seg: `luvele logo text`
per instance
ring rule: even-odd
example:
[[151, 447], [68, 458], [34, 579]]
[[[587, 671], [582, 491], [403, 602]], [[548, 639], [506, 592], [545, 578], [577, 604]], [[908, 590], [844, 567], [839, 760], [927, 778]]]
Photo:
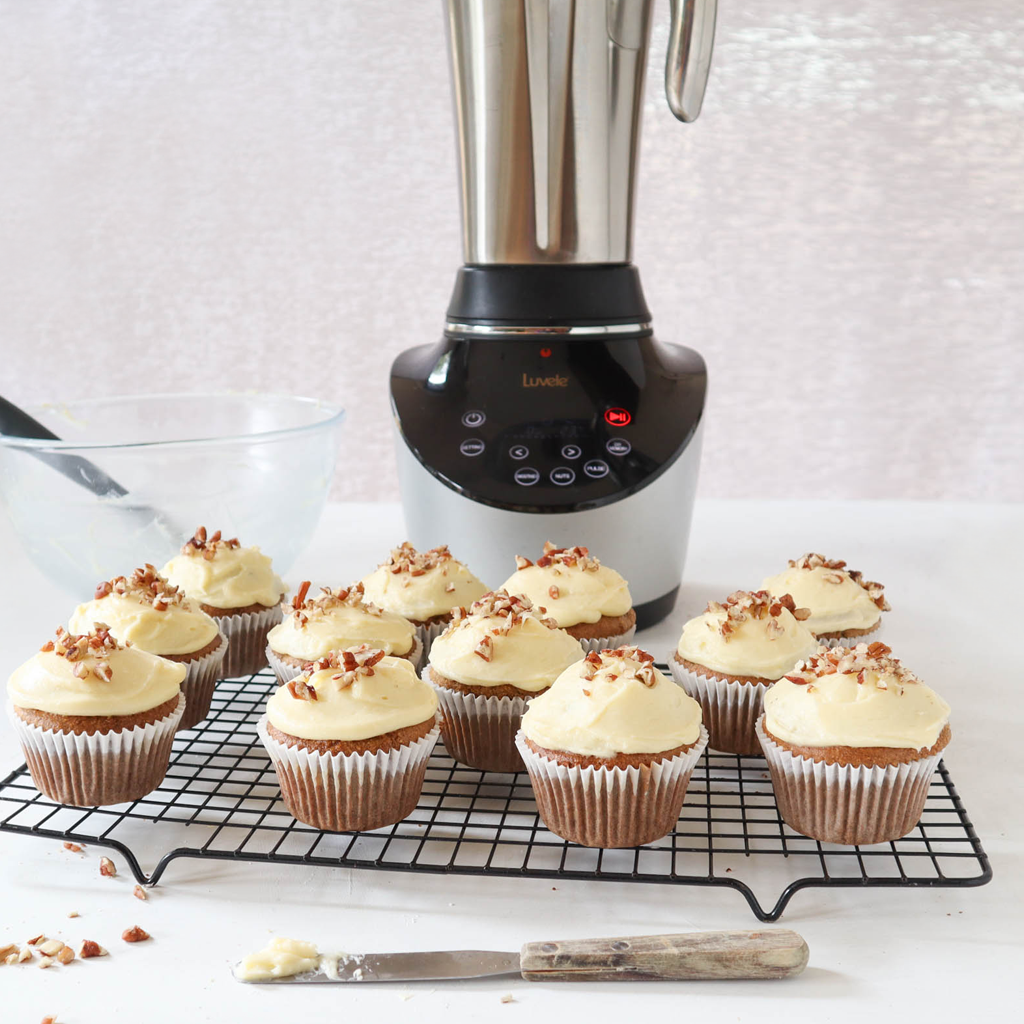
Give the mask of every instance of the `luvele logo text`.
[[522, 385], [524, 388], [539, 387], [567, 387], [569, 382], [568, 378], [560, 375], [555, 375], [544, 377], [537, 377], [531, 376], [524, 372], [522, 375]]

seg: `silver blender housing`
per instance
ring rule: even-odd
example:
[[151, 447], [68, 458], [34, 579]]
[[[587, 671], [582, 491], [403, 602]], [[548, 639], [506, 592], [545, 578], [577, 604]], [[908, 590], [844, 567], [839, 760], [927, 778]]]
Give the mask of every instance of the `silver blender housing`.
[[[441, 342], [405, 351], [393, 364], [391, 382], [399, 476], [409, 539], [419, 548], [445, 543], [490, 586], [499, 586], [514, 570], [514, 555], [538, 556], [546, 539], [561, 545], [582, 544], [629, 579], [640, 628], [670, 612], [681, 580], [699, 464], [706, 380], [703, 360], [692, 350], [655, 341], [636, 269], [631, 264], [633, 209], [647, 51], [655, 0], [445, 0], [460, 162], [464, 254]], [[665, 86], [673, 114], [687, 122], [699, 114], [711, 60], [716, 0], [673, 0]]]

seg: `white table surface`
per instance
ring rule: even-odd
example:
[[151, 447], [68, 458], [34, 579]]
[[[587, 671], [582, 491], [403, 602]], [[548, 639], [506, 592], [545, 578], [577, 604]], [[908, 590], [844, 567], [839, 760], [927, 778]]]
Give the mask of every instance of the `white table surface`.
[[[812, 889], [797, 893], [780, 923], [801, 932], [810, 946], [810, 965], [800, 978], [787, 982], [675, 983], [658, 985], [532, 984], [511, 979], [422, 985], [245, 987], [230, 979], [228, 964], [280, 933], [351, 951], [475, 948], [512, 949], [532, 939], [758, 927], [741, 896], [732, 890], [611, 883], [437, 876], [330, 868], [175, 860], [145, 904], [132, 898], [133, 880], [124, 865], [115, 880], [99, 877], [99, 847], [72, 855], [54, 841], [0, 833], [0, 945], [44, 932], [74, 943], [93, 937], [111, 950], [111, 957], [44, 971], [31, 966], [0, 967], [0, 1021], [37, 1021], [49, 1013], [65, 1024], [114, 1020], [143, 1021], [282, 1022], [310, 1014], [337, 1013], [390, 1021], [551, 1019], [572, 1012], [594, 1022], [665, 1016], [711, 1021], [859, 1021], [870, 1011], [890, 1021], [904, 1015], [935, 1022], [1019, 1009], [1024, 828], [1022, 824], [1020, 658], [1014, 633], [1023, 569], [1024, 508], [1011, 506], [923, 503], [700, 502], [696, 511], [687, 576], [678, 606], [668, 621], [638, 639], [661, 657], [671, 645], [683, 620], [739, 586], [751, 587], [806, 549], [841, 557], [884, 582], [894, 610], [887, 616], [885, 638], [907, 664], [951, 702], [954, 736], [946, 762], [994, 867], [994, 882], [972, 889]], [[338, 505], [329, 507], [313, 542], [287, 581], [346, 582], [369, 570], [404, 533], [397, 505]], [[0, 621], [0, 678], [32, 653], [69, 611], [67, 598], [42, 578], [17, 547], [6, 520], [0, 517], [0, 562], [5, 593]], [[6, 719], [0, 725], [0, 777], [22, 762]], [[121, 930], [138, 922], [154, 939], [132, 947], [119, 940]]]

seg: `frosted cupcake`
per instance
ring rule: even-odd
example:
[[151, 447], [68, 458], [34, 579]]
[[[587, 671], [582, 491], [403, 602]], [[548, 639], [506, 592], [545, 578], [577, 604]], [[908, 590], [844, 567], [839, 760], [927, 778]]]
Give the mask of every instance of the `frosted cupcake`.
[[144, 651], [183, 664], [187, 673], [180, 687], [186, 699], [185, 711], [178, 729], [192, 728], [208, 714], [215, 686], [227, 648], [227, 641], [220, 632], [216, 621], [185, 597], [184, 593], [159, 575], [151, 564], [135, 570], [130, 577], [118, 576], [97, 586], [94, 600], [78, 606], [70, 618], [69, 629], [74, 635], [88, 632], [97, 621], [105, 623], [111, 635]]
[[432, 688], [419, 679], [409, 660], [387, 656], [382, 650], [363, 645], [331, 653], [272, 694], [257, 729], [275, 767], [285, 804], [292, 816], [316, 828], [334, 831], [370, 830], [397, 823], [413, 810], [421, 792], [428, 759], [439, 733], [435, 721], [437, 699]]
[[53, 801], [82, 806], [110, 805], [139, 799], [159, 786], [167, 770], [174, 734], [186, 703], [179, 687], [186, 675], [186, 667], [121, 643], [101, 624], [96, 624], [85, 634], [73, 635], [58, 627], [55, 638], [12, 674], [8, 682], [8, 714], [20, 742], [35, 786]]
[[542, 820], [549, 830], [564, 838], [585, 846], [613, 848], [641, 845], [665, 836], [676, 825], [692, 770], [708, 742], [699, 704], [654, 667], [652, 656], [633, 646], [591, 653], [562, 673], [548, 691], [529, 703], [516, 743], [528, 770]]
[[618, 646], [630, 640], [635, 632], [636, 617], [627, 583], [621, 575], [590, 556], [587, 547], [557, 548], [547, 541], [542, 556], [535, 563], [522, 556], [516, 556], [517, 571], [500, 588], [508, 593], [526, 596], [538, 610], [579, 640], [587, 651]]
[[462, 563], [453, 558], [447, 546], [437, 547], [425, 552], [419, 552], [408, 541], [391, 551], [390, 558], [362, 581], [367, 600], [388, 611], [402, 616], [413, 623], [427, 652], [432, 642], [450, 623], [453, 607], [467, 607], [486, 593], [488, 588]]
[[763, 587], [773, 595], [790, 594], [798, 606], [808, 608], [811, 612], [806, 624], [819, 640], [829, 645], [840, 644], [876, 632], [881, 624], [882, 612], [890, 610], [882, 584], [865, 580], [861, 572], [845, 569], [846, 562], [825, 559], [822, 555], [810, 553], [797, 560], [790, 560], [788, 569], [778, 575], [764, 580]]
[[163, 567], [161, 574], [200, 605], [201, 609], [216, 620], [229, 645], [221, 670], [224, 677], [246, 676], [266, 666], [266, 636], [271, 628], [282, 619], [281, 600], [286, 590], [285, 585], [272, 569], [271, 559], [254, 546], [243, 548], [235, 537], [224, 541], [219, 530], [208, 537], [205, 527], [199, 527], [194, 535], [182, 548], [180, 553]]
[[566, 668], [584, 657], [580, 642], [536, 612], [528, 599], [499, 591], [485, 595], [468, 609], [456, 608], [450, 627], [433, 642], [426, 678], [438, 689], [441, 731], [448, 752], [459, 762], [479, 769], [506, 772], [521, 771], [524, 766], [514, 741], [529, 700], [544, 692]]
[[310, 583], [304, 580], [292, 601], [290, 614], [268, 634], [266, 655], [280, 682], [284, 683], [300, 674], [306, 664], [327, 656], [330, 652], [367, 643], [383, 652], [409, 660], [415, 668], [419, 667], [422, 648], [413, 625], [403, 617], [387, 612], [366, 600], [361, 582], [337, 591], [322, 587], [319, 596], [308, 598]]
[[722, 603], [710, 601], [705, 612], [685, 624], [677, 647], [668, 662], [674, 679], [702, 706], [711, 749], [740, 754], [758, 754], [762, 751], [755, 732], [763, 696], [770, 684], [817, 650], [818, 642], [804, 623], [808, 610], [797, 608], [789, 594], [775, 599], [765, 591], [749, 592], [736, 591]]
[[950, 738], [949, 705], [901, 665], [885, 644], [877, 642], [848, 647], [823, 648], [768, 690], [758, 731], [771, 774], [780, 816], [796, 831], [821, 841], [845, 844], [870, 844], [896, 840], [911, 831], [920, 821], [935, 767]]

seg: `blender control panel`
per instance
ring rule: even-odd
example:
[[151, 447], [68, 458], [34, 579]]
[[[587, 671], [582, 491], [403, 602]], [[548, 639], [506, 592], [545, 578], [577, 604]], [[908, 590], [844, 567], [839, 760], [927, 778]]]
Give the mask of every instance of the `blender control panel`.
[[392, 370], [392, 399], [401, 435], [421, 463], [443, 482], [476, 501], [530, 511], [572, 511], [594, 507], [624, 497], [657, 477], [686, 445], [698, 424], [706, 380], [702, 359], [689, 349], [662, 345], [648, 337], [623, 340], [470, 340], [447, 338], [438, 346], [427, 346], [404, 353]]

